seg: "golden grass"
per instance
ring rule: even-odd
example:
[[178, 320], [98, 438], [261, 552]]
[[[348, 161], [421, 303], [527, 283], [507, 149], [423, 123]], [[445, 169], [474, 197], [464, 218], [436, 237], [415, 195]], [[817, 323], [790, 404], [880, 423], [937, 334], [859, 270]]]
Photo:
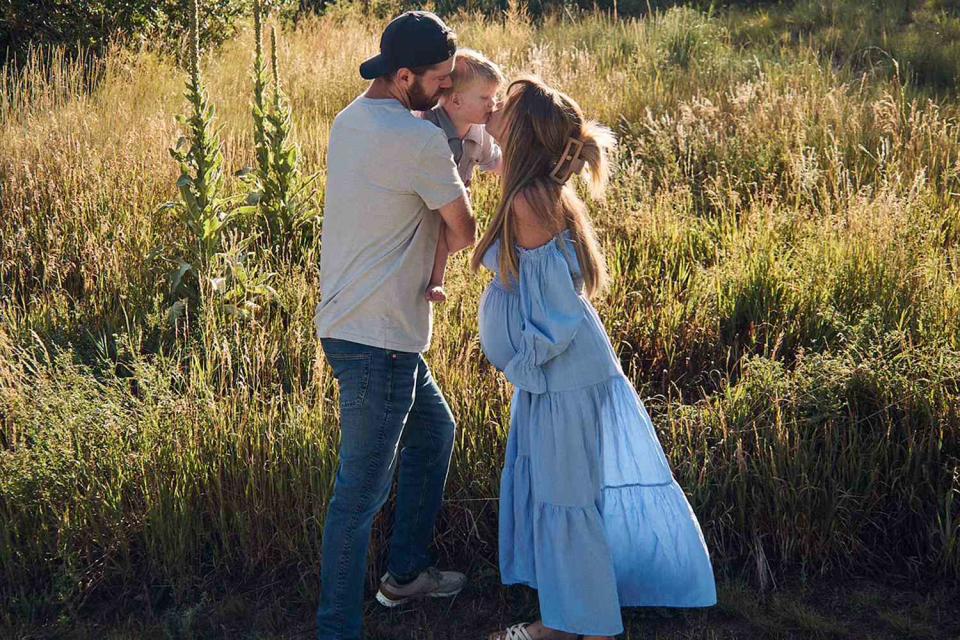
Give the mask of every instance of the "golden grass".
[[[451, 18], [465, 43], [502, 62], [508, 74], [536, 71], [577, 98], [589, 115], [615, 127], [621, 138], [617, 174], [606, 202], [593, 209], [615, 282], [596, 303], [628, 374], [647, 401], [680, 483], [688, 491], [720, 570], [749, 566], [760, 581], [780, 572], [876, 569], [958, 575], [960, 513], [960, 241], [958, 109], [954, 99], [930, 100], [893, 80], [824, 65], [812, 50], [761, 43], [746, 51], [736, 45], [723, 21], [675, 9], [643, 20], [613, 22], [599, 14], [533, 23], [516, 14], [504, 21], [465, 13]], [[319, 295], [316, 254], [304, 264], [271, 264], [279, 297], [251, 321], [239, 321], [210, 306], [189, 319], [190, 337], [170, 329], [163, 318], [170, 258], [190, 240], [174, 212], [158, 206], [175, 197], [178, 171], [167, 150], [176, 143], [185, 74], [162, 55], [116, 50], [98, 63], [94, 87], [66, 60], [4, 76], [0, 104], [0, 585], [11, 615], [37, 617], [102, 598], [127, 596], [146, 580], [185, 600], [216, 583], [293, 573], [314, 586], [322, 520], [336, 462], [336, 392], [313, 337], [312, 314]], [[459, 420], [458, 442], [438, 544], [447, 557], [492, 559], [495, 498], [511, 390], [480, 355], [475, 310], [485, 279], [470, 274], [462, 255], [451, 262], [450, 301], [437, 310], [435, 342], [427, 356]], [[341, 7], [282, 32], [279, 59], [307, 172], [321, 171], [331, 118], [364, 87], [354, 69], [375, 47], [382, 23]], [[230, 172], [251, 164], [252, 35], [247, 29], [205, 60], [204, 71]], [[496, 202], [496, 182], [485, 176], [474, 188], [475, 209], [484, 221]]]

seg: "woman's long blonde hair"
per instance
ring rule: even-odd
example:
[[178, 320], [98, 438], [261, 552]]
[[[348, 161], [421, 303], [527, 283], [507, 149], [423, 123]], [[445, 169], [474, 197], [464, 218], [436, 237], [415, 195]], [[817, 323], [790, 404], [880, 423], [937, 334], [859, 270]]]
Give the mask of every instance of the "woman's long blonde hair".
[[[470, 266], [476, 271], [480, 268], [484, 254], [496, 240], [500, 240], [499, 272], [505, 284], [518, 277], [519, 269], [512, 209], [513, 199], [521, 192], [537, 216], [555, 235], [568, 228], [574, 241], [586, 292], [589, 297], [604, 288], [607, 277], [605, 262], [587, 213], [587, 208], [569, 179], [558, 183], [550, 174], [558, 167], [560, 181], [566, 175], [575, 173], [586, 179], [591, 197], [601, 198], [605, 190], [609, 169], [608, 152], [616, 144], [611, 130], [594, 121], [586, 121], [578, 104], [567, 95], [550, 87], [535, 77], [523, 77], [509, 84], [503, 115], [504, 140], [501, 202], [473, 254]], [[570, 170], [577, 166], [556, 166], [567, 160], [562, 157], [570, 138], [583, 144], [579, 156], [584, 162], [580, 172]]]

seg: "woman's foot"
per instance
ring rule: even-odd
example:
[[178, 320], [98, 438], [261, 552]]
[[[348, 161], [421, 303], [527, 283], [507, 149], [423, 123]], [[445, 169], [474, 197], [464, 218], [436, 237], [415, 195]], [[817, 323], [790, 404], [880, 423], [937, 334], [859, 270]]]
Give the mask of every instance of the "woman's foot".
[[491, 634], [487, 640], [527, 640], [522, 635], [524, 632], [529, 640], [578, 640], [579, 636], [576, 634], [568, 633], [548, 628], [543, 625], [541, 621], [522, 625], [515, 625], [507, 629]]

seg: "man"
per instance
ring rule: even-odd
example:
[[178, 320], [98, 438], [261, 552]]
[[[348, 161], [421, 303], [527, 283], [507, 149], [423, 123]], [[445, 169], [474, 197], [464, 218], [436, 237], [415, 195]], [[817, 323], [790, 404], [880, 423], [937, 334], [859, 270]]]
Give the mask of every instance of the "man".
[[376, 597], [380, 603], [391, 607], [416, 597], [444, 597], [458, 594], [465, 582], [464, 574], [436, 570], [429, 549], [453, 448], [455, 424], [451, 412], [422, 355], [430, 345], [431, 309], [423, 294], [429, 281], [442, 218], [448, 251], [452, 254], [475, 243], [476, 224], [443, 131], [410, 112], [433, 108], [441, 91], [450, 86], [456, 51], [455, 34], [433, 13], [413, 11], [393, 19], [382, 34], [379, 54], [360, 65], [361, 76], [372, 81], [368, 89], [335, 117], [330, 136], [321, 265], [321, 298], [315, 317], [317, 333], [340, 388], [341, 424], [340, 464], [323, 534], [318, 636], [323, 640], [355, 640], [361, 638], [363, 585], [372, 521], [388, 497], [395, 466], [399, 466], [397, 505], [387, 569]]

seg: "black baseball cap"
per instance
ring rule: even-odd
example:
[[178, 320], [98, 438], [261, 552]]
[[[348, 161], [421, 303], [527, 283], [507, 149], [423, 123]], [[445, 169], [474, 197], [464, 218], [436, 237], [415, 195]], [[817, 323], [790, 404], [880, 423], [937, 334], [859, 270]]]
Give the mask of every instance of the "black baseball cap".
[[388, 74], [400, 68], [412, 68], [440, 63], [452, 57], [456, 51], [456, 41], [454, 32], [447, 27], [439, 17], [429, 11], [407, 11], [391, 21], [384, 30], [380, 42], [380, 54], [368, 59], [360, 65], [360, 76], [369, 80]]

